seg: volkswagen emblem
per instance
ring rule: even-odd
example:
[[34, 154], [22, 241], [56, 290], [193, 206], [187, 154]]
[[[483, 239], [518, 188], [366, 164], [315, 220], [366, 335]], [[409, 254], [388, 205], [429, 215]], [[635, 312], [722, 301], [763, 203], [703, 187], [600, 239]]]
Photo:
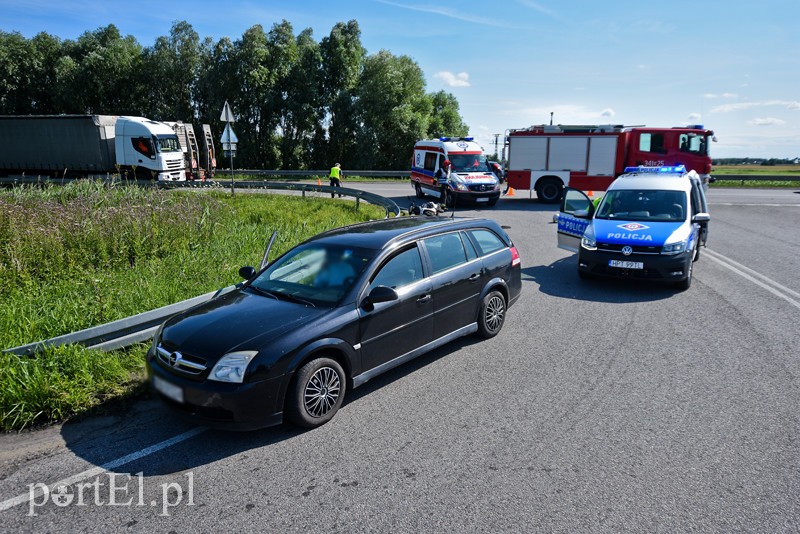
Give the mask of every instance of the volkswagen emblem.
[[631, 246], [624, 246], [621, 250], [621, 251], [623, 255], [628, 256], [632, 254], [633, 250]]
[[180, 364], [183, 359], [183, 357], [181, 353], [177, 351], [170, 353], [169, 359], [169, 363], [171, 367], [176, 367]]

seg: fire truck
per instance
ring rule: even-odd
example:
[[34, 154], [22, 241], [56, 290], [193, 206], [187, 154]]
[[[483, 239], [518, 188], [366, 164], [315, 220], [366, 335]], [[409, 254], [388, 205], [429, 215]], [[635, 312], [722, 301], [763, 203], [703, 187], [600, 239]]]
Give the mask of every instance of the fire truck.
[[709, 141], [716, 141], [713, 132], [700, 125], [670, 128], [653, 128], [616, 125], [536, 125], [528, 128], [509, 130], [506, 135], [507, 183], [510, 188], [535, 191], [540, 202], [557, 203], [565, 186], [585, 191], [605, 191], [614, 179], [631, 166], [683, 166], [698, 173], [705, 187], [709, 181], [712, 164], [708, 149]]

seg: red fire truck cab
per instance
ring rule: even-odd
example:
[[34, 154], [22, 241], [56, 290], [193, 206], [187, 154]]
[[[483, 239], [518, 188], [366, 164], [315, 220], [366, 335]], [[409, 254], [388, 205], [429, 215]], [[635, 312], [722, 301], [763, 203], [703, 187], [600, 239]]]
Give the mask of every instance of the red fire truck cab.
[[507, 159], [507, 183], [513, 189], [528, 189], [537, 193], [537, 197], [541, 202], [552, 203], [558, 202], [565, 186], [586, 191], [604, 191], [628, 166], [671, 166], [684, 165], [687, 170], [696, 170], [705, 186], [710, 179], [711, 163], [708, 147], [714, 133], [700, 125], [671, 128], [627, 127], [620, 125], [537, 125], [523, 129], [509, 130], [506, 137]]

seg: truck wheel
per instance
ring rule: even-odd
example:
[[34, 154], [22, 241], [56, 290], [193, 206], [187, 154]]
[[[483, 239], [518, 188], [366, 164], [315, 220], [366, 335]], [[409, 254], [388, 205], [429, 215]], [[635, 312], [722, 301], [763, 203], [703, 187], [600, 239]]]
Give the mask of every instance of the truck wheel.
[[419, 182], [415, 182], [415, 193], [417, 198], [423, 198], [426, 196], [425, 195], [422, 190], [421, 186]]
[[537, 198], [538, 198], [540, 202], [551, 204], [559, 201], [561, 197], [563, 188], [561, 182], [554, 178], [545, 178], [538, 183], [536, 187]]
[[289, 422], [302, 427], [313, 428], [321, 425], [332, 419], [342, 404], [346, 390], [346, 376], [340, 364], [334, 360], [326, 357], [319, 357], [307, 363], [297, 371], [287, 394], [286, 403], [286, 417]]

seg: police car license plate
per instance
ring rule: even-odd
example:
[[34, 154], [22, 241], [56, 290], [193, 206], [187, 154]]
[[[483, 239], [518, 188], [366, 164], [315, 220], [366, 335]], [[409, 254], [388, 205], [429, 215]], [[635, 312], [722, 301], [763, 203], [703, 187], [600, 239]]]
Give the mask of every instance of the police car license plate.
[[630, 269], [644, 269], [644, 265], [643, 262], [639, 262], [619, 260], [609, 260], [609, 266], [612, 267]]
[[154, 388], [165, 396], [179, 403], [183, 403], [184, 401], [183, 389], [180, 387], [166, 381], [157, 376], [153, 376], [153, 384]]
[[489, 199], [485, 197], [481, 197], [476, 199], [476, 202], [488, 202]]

